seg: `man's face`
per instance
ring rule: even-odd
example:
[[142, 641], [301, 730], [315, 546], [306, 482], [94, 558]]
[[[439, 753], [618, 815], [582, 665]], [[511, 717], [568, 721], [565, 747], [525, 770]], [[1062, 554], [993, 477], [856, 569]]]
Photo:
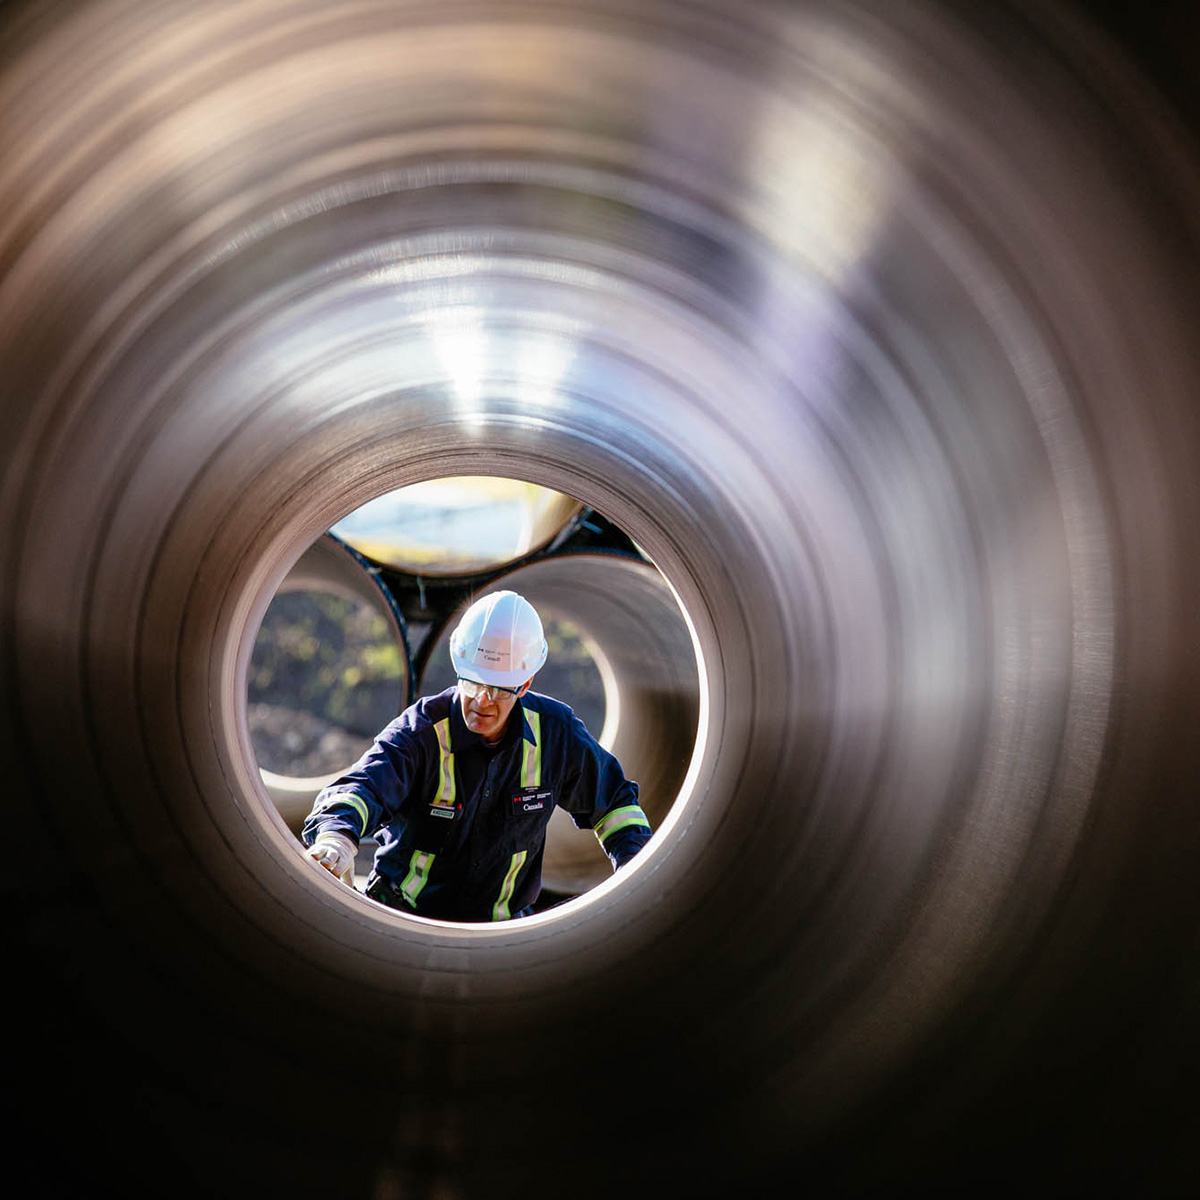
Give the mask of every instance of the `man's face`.
[[518, 698], [528, 690], [531, 682], [527, 682], [515, 693], [489, 689], [460, 680], [458, 686], [461, 709], [467, 727], [487, 741], [494, 742], [500, 738]]

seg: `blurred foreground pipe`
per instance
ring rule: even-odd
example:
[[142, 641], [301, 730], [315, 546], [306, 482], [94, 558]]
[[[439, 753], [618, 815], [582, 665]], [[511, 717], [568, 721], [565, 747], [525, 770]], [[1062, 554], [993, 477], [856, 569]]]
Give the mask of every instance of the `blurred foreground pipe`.
[[[21, 1150], [64, 1191], [115, 1179], [134, 1194], [507, 1197], [764, 1194], [781, 1178], [819, 1193], [1112, 1185], [1142, 1194], [1189, 1189], [1196, 1067], [1198, 603], [1198, 189], [1194, 151], [1157, 101], [1067, 6], [558, 0], [504, 3], [98, 1], [8, 9], [0, 46], [0, 385], [0, 631], [8, 898], [16, 938]], [[311, 541], [366, 499], [423, 479], [462, 474], [526, 478], [604, 512], [658, 564], [685, 611], [699, 662], [696, 752], [659, 836], [626, 871], [550, 914], [500, 927], [438, 925], [386, 914], [300, 859], [261, 788], [240, 708], [253, 633], [274, 590]], [[71, 1165], [61, 1138], [90, 1143]]]

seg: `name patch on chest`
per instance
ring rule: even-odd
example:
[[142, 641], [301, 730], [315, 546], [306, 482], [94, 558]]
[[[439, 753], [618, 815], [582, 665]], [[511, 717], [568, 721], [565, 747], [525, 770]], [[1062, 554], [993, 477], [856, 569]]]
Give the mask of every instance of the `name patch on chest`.
[[512, 797], [512, 811], [515, 816], [521, 816], [527, 813], [543, 811], [551, 807], [553, 800], [551, 791], [538, 787], [522, 788], [520, 793]]

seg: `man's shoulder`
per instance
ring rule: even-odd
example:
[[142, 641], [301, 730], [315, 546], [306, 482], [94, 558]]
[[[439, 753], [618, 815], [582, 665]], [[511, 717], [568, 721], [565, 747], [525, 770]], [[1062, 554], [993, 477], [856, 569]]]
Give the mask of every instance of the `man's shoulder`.
[[440, 693], [421, 697], [405, 709], [382, 731], [380, 738], [385, 740], [402, 741], [415, 738], [421, 740], [431, 736], [436, 738], [435, 727], [450, 717], [453, 703], [453, 688]]
[[545, 694], [531, 691], [523, 699], [526, 709], [537, 714], [544, 729], [568, 740], [593, 740], [591, 734], [582, 723], [569, 705]]
[[555, 720], [570, 722], [574, 719], [574, 713], [569, 705], [548, 695], [530, 690], [521, 700], [526, 709], [536, 712], [543, 717], [547, 716]]

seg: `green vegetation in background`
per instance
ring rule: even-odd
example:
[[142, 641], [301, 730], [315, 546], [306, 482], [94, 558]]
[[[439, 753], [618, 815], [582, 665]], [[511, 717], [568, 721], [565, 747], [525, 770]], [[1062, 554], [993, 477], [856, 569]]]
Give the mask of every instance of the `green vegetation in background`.
[[397, 714], [405, 693], [405, 662], [383, 616], [362, 602], [324, 591], [284, 592], [273, 599], [257, 636], [249, 673], [249, 701], [303, 711], [356, 734], [370, 737]]

